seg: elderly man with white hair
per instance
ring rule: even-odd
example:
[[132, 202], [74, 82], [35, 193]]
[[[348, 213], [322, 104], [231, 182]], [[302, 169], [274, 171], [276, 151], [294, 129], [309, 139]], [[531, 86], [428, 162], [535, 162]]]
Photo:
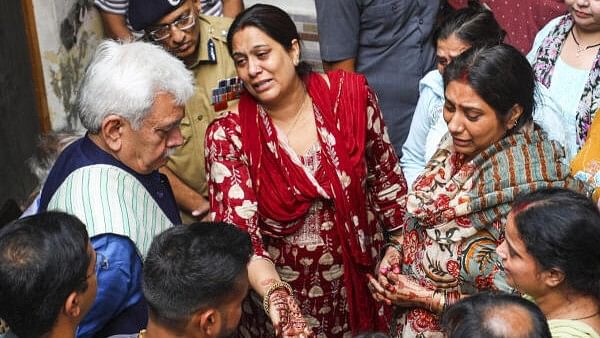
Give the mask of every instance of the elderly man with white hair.
[[165, 164], [169, 156], [183, 141], [179, 126], [184, 116], [184, 105], [194, 92], [193, 78], [182, 62], [158, 46], [141, 42], [123, 43], [105, 40], [98, 48], [87, 70], [78, 94], [76, 105], [82, 124], [87, 130], [86, 135], [65, 149], [55, 163], [42, 190], [39, 210], [61, 210], [77, 216], [86, 224], [94, 248], [98, 254], [97, 274], [98, 280], [98, 292], [95, 304], [78, 329], [77, 337], [108, 336], [114, 333], [134, 332], [146, 326], [147, 313], [141, 289], [141, 256], [145, 255], [153, 237], [167, 228], [181, 223], [173, 192], [166, 177], [158, 172], [158, 168]]

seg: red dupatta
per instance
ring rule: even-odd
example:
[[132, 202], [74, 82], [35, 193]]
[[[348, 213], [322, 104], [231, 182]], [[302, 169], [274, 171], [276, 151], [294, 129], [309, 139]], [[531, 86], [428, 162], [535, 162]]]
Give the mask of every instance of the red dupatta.
[[320, 189], [309, 178], [302, 167], [295, 163], [280, 145], [275, 127], [270, 117], [248, 93], [242, 93], [239, 104], [243, 150], [250, 163], [249, 169], [258, 203], [258, 211], [261, 216], [284, 223], [283, 228], [260, 222], [261, 230], [274, 236], [281, 237], [297, 232], [299, 226], [291, 227], [289, 223], [303, 216], [317, 198], [331, 199], [335, 205], [336, 215], [335, 227], [342, 243], [344, 264], [344, 280], [347, 290], [351, 327], [354, 333], [370, 329], [373, 324], [370, 315], [375, 313], [375, 302], [370, 298], [365, 273], [372, 272], [373, 264], [370, 243], [361, 243], [359, 236], [372, 236], [377, 229], [368, 229], [366, 210], [366, 189], [363, 185], [366, 174], [365, 149], [367, 125], [366, 120], [367, 87], [365, 78], [360, 75], [337, 71], [328, 73], [330, 85], [318, 74], [312, 72], [305, 80], [308, 93], [313, 101], [314, 113], [320, 145], [324, 155], [323, 174], [315, 177]]

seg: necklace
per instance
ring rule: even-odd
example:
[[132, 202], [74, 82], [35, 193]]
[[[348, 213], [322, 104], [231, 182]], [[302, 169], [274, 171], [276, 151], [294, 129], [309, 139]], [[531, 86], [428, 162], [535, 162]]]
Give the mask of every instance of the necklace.
[[571, 30], [571, 34], [574, 41], [576, 45], [577, 53], [576, 51], [576, 56], [579, 57], [581, 53], [590, 49], [596, 47], [600, 46], [600, 43], [595, 44], [583, 47], [581, 46], [579, 42], [575, 36], [574, 31], [574, 26]]
[[307, 100], [307, 96], [305, 91], [304, 93], [304, 97], [302, 102], [297, 112], [296, 112], [294, 120], [291, 127], [286, 131], [286, 134], [289, 138], [289, 136], [296, 126], [299, 120], [299, 118], [302, 114], [303, 109]]

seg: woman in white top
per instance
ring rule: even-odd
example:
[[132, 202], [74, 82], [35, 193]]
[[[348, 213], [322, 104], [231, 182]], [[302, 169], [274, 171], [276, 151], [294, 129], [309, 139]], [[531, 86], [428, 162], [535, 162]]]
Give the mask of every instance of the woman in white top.
[[[455, 57], [470, 47], [489, 46], [501, 43], [505, 37], [505, 33], [494, 17], [493, 13], [476, 3], [472, 3], [469, 7], [458, 10], [450, 14], [434, 32], [434, 40], [436, 44], [438, 61], [437, 69], [430, 72], [421, 80], [419, 85], [420, 95], [413, 118], [407, 140], [403, 146], [402, 151], [401, 165], [409, 187], [422, 172], [426, 164], [437, 149], [441, 139], [448, 131], [447, 125], [441, 117], [444, 103], [444, 95], [442, 75], [445, 67]], [[549, 97], [548, 90], [542, 86], [538, 86], [537, 90], [534, 120], [553, 139], [564, 145], [568, 138], [563, 128], [564, 123], [558, 107]]]
[[500, 44], [506, 35], [496, 20], [492, 12], [477, 4], [473, 4], [468, 7], [457, 10], [449, 15], [434, 32], [433, 40], [436, 44], [437, 68], [425, 75], [419, 84], [420, 95], [413, 118], [407, 140], [403, 145], [402, 152], [401, 165], [409, 186], [423, 170], [426, 163], [435, 151], [443, 135], [447, 133], [448, 129], [446, 124], [441, 116], [444, 103], [444, 93], [442, 75], [446, 66], [455, 57], [464, 51], [472, 47]]
[[600, 104], [600, 50], [600, 1], [578, 0], [565, 0], [569, 13], [551, 21], [537, 35], [532, 50], [527, 56], [533, 66], [537, 80], [547, 87], [551, 96], [561, 108], [561, 112], [566, 120], [565, 126], [569, 140], [568, 151], [572, 157], [582, 145], [587, 137], [587, 133], [593, 117]]

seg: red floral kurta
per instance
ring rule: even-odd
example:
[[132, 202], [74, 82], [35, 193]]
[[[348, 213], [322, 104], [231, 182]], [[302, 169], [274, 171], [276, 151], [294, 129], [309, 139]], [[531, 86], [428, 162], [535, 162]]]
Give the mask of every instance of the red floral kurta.
[[[334, 226], [336, 209], [331, 199], [323, 198], [315, 199], [309, 211], [298, 220], [288, 224], [282, 224], [261, 216], [257, 210], [257, 205], [262, 202], [256, 200], [248, 160], [242, 149], [240, 118], [236, 112], [228, 112], [213, 122], [207, 131], [206, 153], [211, 212], [214, 219], [235, 224], [250, 233], [256, 256], [273, 261], [282, 279], [291, 284], [303, 312], [318, 337], [350, 337], [351, 333], [348, 321], [348, 307], [343, 276], [342, 241], [348, 240], [340, 237]], [[381, 223], [390, 230], [400, 225], [404, 214], [397, 201], [406, 193], [407, 189], [396, 155], [389, 141], [375, 96], [370, 90], [367, 101], [366, 166], [366, 178], [362, 185], [367, 189], [368, 221], [370, 226], [379, 228]], [[326, 144], [325, 150], [318, 142], [303, 156], [296, 155], [287, 144], [285, 137], [280, 130], [276, 130], [280, 145], [297, 165], [302, 166], [307, 174], [316, 177], [323, 174], [321, 165], [326, 156], [334, 157], [332, 144], [339, 140], [321, 136]], [[262, 308], [261, 301], [256, 294], [252, 292], [250, 301], [245, 302], [239, 333], [246, 337], [268, 337], [273, 335], [272, 328]], [[285, 237], [278, 237], [265, 233], [261, 227], [262, 223], [280, 227], [293, 227], [298, 221], [302, 224], [297, 232]], [[378, 248], [384, 240], [380, 230], [373, 239], [358, 238], [361, 243], [372, 240]], [[384, 316], [384, 309], [380, 308], [379, 325], [373, 325], [382, 328], [389, 324], [390, 317]], [[319, 127], [320, 109], [313, 105], [318, 132], [323, 132]], [[370, 253], [376, 261], [379, 252], [374, 251]]]

